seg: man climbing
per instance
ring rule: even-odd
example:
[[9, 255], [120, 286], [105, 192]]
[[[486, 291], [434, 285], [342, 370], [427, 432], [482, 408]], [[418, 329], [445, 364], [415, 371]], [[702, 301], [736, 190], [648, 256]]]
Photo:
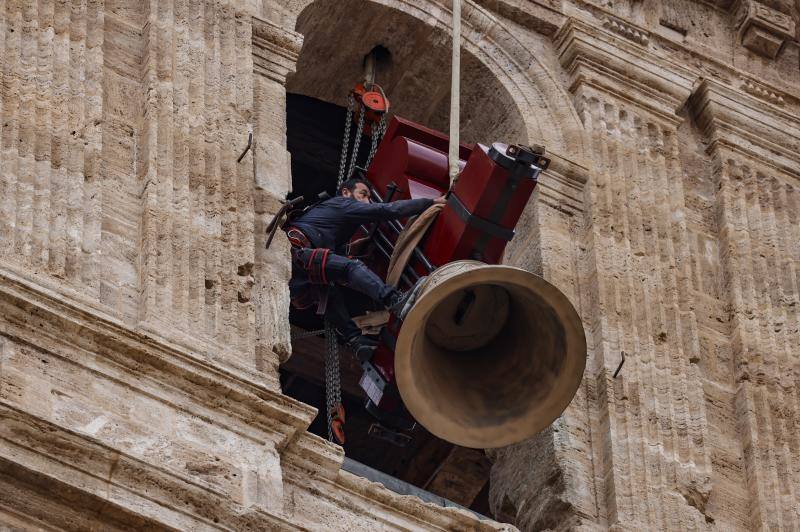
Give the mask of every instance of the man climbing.
[[369, 184], [361, 179], [354, 178], [346, 181], [341, 185], [338, 196], [319, 203], [287, 223], [285, 229], [292, 247], [292, 277], [290, 281], [290, 295], [293, 306], [302, 310], [317, 304], [317, 312], [330, 321], [360, 359], [367, 360], [377, 344], [361, 335], [361, 331], [351, 318], [337, 286], [343, 286], [362, 293], [396, 314], [401, 314], [406, 304], [412, 301], [420, 282], [406, 293], [388, 285], [360, 261], [345, 256], [344, 248], [362, 224], [402, 218], [420, 214], [435, 203], [445, 203], [445, 198], [400, 200], [389, 203], [371, 203]]

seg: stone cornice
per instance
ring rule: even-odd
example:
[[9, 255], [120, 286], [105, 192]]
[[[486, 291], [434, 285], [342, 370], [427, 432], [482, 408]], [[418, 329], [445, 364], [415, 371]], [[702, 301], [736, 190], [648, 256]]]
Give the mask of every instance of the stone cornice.
[[337, 491], [341, 491], [350, 496], [358, 496], [366, 501], [382, 503], [384, 507], [392, 508], [418, 521], [421, 525], [426, 524], [440, 527], [444, 530], [471, 530], [477, 532], [503, 530], [508, 531], [517, 530], [513, 526], [491, 520], [480, 520], [472, 513], [464, 509], [452, 507], [441, 507], [412, 496], [400, 496], [381, 485], [342, 470], [337, 479]]
[[318, 477], [332, 480], [336, 478], [341, 468], [344, 458], [344, 452], [343, 448], [308, 432], [298, 432], [296, 437], [291, 441], [282, 454], [282, 466], [303, 470]]
[[800, 179], [800, 116], [768, 103], [759, 98], [745, 94], [715, 79], [703, 79], [694, 90], [690, 102], [691, 109], [698, 123], [711, 142], [707, 150], [711, 153], [723, 147], [755, 160], [761, 165], [767, 166], [796, 179]]
[[[253, 441], [274, 444], [280, 455], [283, 483], [290, 482], [347, 510], [357, 505], [361, 512], [372, 513], [377, 502], [385, 511], [384, 521], [400, 526], [410, 522], [422, 528], [496, 529], [498, 523], [478, 521], [472, 514], [427, 504], [415, 498], [400, 496], [376, 484], [339, 471], [344, 457], [343, 449], [305, 431], [316, 413], [316, 409], [232, 373], [195, 353], [183, 352], [132, 329], [112, 317], [26, 281], [0, 266], [0, 336], [49, 352], [91, 369], [97, 378], [123, 382], [136, 391]], [[145, 518], [178, 529], [214, 528], [215, 519], [242, 529], [294, 529], [297, 525], [283, 510], [283, 499], [269, 498], [266, 505], [252, 502], [244, 504], [217, 486], [182, 470], [155, 464], [114, 447], [85, 432], [77, 432], [0, 400], [0, 462], [7, 459], [29, 470], [115, 503]]]
[[[490, 520], [481, 520], [474, 514], [465, 510], [453, 507], [443, 507], [425, 502], [415, 496], [399, 495], [380, 484], [344, 471], [339, 471], [333, 479], [310, 474], [305, 470], [298, 470], [290, 466], [284, 468], [284, 483], [292, 484], [318, 498], [323, 499], [336, 506], [349, 508], [359, 514], [367, 514], [384, 524], [380, 529], [403, 530], [465, 530], [476, 531], [517, 530], [513, 526]], [[376, 506], [380, 508], [381, 512], [375, 512]]]
[[267, 387], [250, 375], [204, 355], [189, 351], [132, 328], [112, 317], [17, 276], [6, 264], [0, 263], [0, 333], [46, 351], [54, 351], [107, 378], [128, 383], [140, 393], [157, 396], [166, 403], [256, 441], [271, 441], [281, 450], [311, 423], [316, 413], [315, 409]]
[[[152, 464], [107, 445], [87, 434], [75, 432], [23, 411], [0, 403], [0, 464], [10, 461], [26, 471], [41, 475], [118, 506], [150, 522], [180, 530], [213, 529], [218, 521], [239, 530], [281, 530], [302, 527], [283, 506], [283, 499], [271, 500], [269, 507], [243, 504], [215, 486], [196, 477]], [[398, 495], [378, 484], [339, 470], [343, 455], [341, 448], [304, 432], [291, 445], [296, 452], [287, 452], [283, 459], [283, 484], [291, 484], [315, 497], [326, 499], [333, 506], [367, 515], [375, 515], [376, 506], [381, 508], [381, 520], [393, 529], [411, 528], [453, 530], [514, 530], [510, 526], [491, 521], [480, 521], [475, 515], [460, 509], [439, 507], [414, 497]], [[316, 461], [319, 456], [327, 456], [322, 462]], [[23, 475], [17, 482], [26, 482]]]
[[[648, 30], [631, 22], [620, 19], [611, 12], [585, 0], [574, 0], [582, 5], [580, 19], [591, 26], [609, 26], [608, 20], [616, 20], [633, 30], [643, 33], [648, 34], [647, 48], [652, 51], [660, 51], [654, 56], [660, 60], [664, 60], [673, 65], [678, 65], [704, 76], [712, 76], [717, 74], [732, 75], [743, 78], [754, 79], [753, 76], [732, 66], [729, 58], [714, 57], [703, 52], [707, 48], [699, 47], [695, 44], [678, 41]], [[738, 7], [739, 0], [733, 0], [733, 5], [726, 6], [713, 2], [696, 0], [715, 8], [722, 12], [730, 12], [733, 17]], [[621, 36], [632, 31], [617, 31]], [[784, 90], [796, 90], [796, 88], [787, 86]], [[630, 37], [630, 41], [634, 42], [638, 39]], [[743, 25], [744, 20], [738, 22]], [[787, 16], [779, 13], [777, 15]]]
[[103, 444], [92, 437], [69, 430], [17, 409], [0, 404], [0, 461], [9, 460], [27, 470], [47, 477], [116, 505], [144, 518], [178, 530], [216, 529], [215, 523], [221, 521], [240, 529], [291, 529], [291, 524], [279, 515], [281, 501], [275, 501], [277, 508], [268, 511], [257, 506], [246, 507], [232, 500], [229, 496], [212, 485], [194, 477], [156, 466]]
[[571, 76], [572, 80], [570, 90], [575, 94], [583, 86], [588, 86], [619, 99], [625, 100], [670, 122], [677, 123], [676, 111], [681, 107], [690, 93], [695, 74], [688, 68], [651, 52], [648, 48], [650, 37], [647, 31], [610, 16], [605, 16], [605, 28], [591, 25], [584, 21], [572, 18], [553, 36], [561, 63]]
[[[562, 64], [572, 77], [571, 91], [575, 93], [585, 85], [648, 110], [671, 122], [680, 121], [674, 113], [684, 105], [699, 78], [716, 79], [719, 84], [726, 84], [747, 100], [753, 98], [771, 106], [800, 113], [800, 98], [780, 88], [767, 83], [716, 59], [700, 54], [684, 45], [651, 33], [646, 41], [637, 36], [646, 30], [616, 19], [615, 29], [601, 28], [582, 20], [570, 18], [553, 38]], [[613, 20], [612, 15], [596, 10], [597, 20]]]
[[256, 17], [252, 17], [252, 33], [254, 72], [265, 76], [281, 83], [285, 83], [287, 75], [294, 72], [303, 41], [302, 35], [296, 32], [285, 29], [269, 21]]
[[738, 86], [742, 91], [766, 102], [779, 106], [794, 106], [796, 110], [800, 111], [800, 94], [796, 93], [796, 88], [788, 86], [781, 88], [766, 82], [715, 58], [700, 53], [684, 45], [667, 39], [658, 35], [652, 35], [651, 43], [674, 58], [669, 63], [674, 64], [678, 61], [685, 65], [691, 65], [690, 69], [695, 75], [695, 86], [698, 78], [716, 79], [732, 86]]
[[640, 45], [646, 47], [650, 39], [650, 32], [642, 28], [640, 28], [624, 20], [612, 15], [605, 15], [602, 26], [608, 30]]
[[494, 13], [498, 16], [510, 20], [523, 27], [548, 36], [553, 35], [563, 23], [566, 17], [548, 2], [539, 0], [474, 0], [474, 3]]

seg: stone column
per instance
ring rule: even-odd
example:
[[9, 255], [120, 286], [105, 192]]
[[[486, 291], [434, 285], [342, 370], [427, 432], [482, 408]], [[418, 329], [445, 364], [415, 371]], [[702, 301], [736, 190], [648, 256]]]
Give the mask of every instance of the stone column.
[[251, 16], [234, 2], [211, 2], [197, 6], [170, 0], [152, 0], [146, 14], [149, 21], [143, 35], [146, 45], [142, 74], [145, 94], [140, 163], [142, 213], [139, 267], [141, 288], [140, 327], [201, 350], [216, 358], [247, 369], [254, 369], [255, 310], [251, 300], [254, 240], [252, 151], [239, 163], [237, 159], [247, 145], [253, 112]]
[[[564, 68], [570, 73], [575, 103], [592, 142], [592, 164], [585, 189], [576, 272], [578, 302], [587, 335], [589, 354], [583, 390], [551, 432], [499, 454], [506, 463], [516, 463], [515, 481], [508, 485], [503, 478], [493, 477], [494, 502], [502, 491], [519, 524], [525, 528], [596, 526], [632, 529], [682, 529], [707, 527], [706, 505], [710, 494], [711, 456], [708, 446], [708, 423], [698, 362], [701, 354], [691, 284], [690, 243], [686, 223], [686, 204], [677, 135], [680, 120], [676, 113], [689, 94], [693, 78], [689, 70], [667, 64], [649, 48], [649, 32], [602, 13], [594, 25], [570, 19], [554, 37]], [[627, 358], [617, 378], [613, 377], [625, 352]], [[543, 252], [542, 264], [558, 259]], [[537, 461], [541, 467], [522, 466]]]
[[[591, 331], [593, 354], [587, 372], [590, 401], [595, 409], [592, 431], [599, 511], [611, 526], [676, 529], [699, 528], [706, 526], [706, 506], [710, 492], [711, 458], [708, 446], [707, 418], [698, 361], [700, 349], [691, 280], [690, 248], [677, 130], [681, 121], [675, 113], [688, 96], [693, 74], [679, 66], [668, 65], [649, 49], [649, 32], [606, 14], [603, 31], [573, 20], [556, 37], [564, 67], [572, 73], [576, 104], [593, 143], [595, 169], [587, 189], [587, 236], [586, 293], [590, 303], [583, 309], [586, 327]], [[627, 358], [617, 378], [613, 377], [625, 352]]]
[[287, 240], [280, 232], [276, 235], [269, 250], [265, 249], [266, 226], [291, 188], [291, 174], [290, 155], [286, 148], [286, 76], [293, 72], [302, 43], [302, 36], [266, 20], [253, 17], [254, 91], [255, 114], [254, 119], [254, 155], [253, 168], [255, 184], [255, 285], [252, 292], [256, 307], [256, 359], [259, 368], [277, 373], [277, 365], [287, 359], [291, 352], [290, 334], [288, 320], [289, 307], [288, 282], [291, 273]]
[[760, 90], [748, 96], [721, 82], [706, 79], [692, 96], [692, 109], [708, 142], [708, 152], [714, 160], [714, 185], [713, 208], [718, 232], [727, 340], [731, 351], [728, 380], [733, 402], [733, 432], [741, 443], [742, 476], [747, 502], [742, 511], [746, 526], [754, 530], [791, 530], [800, 527], [800, 398], [798, 394], [798, 339], [800, 331], [800, 215], [800, 188], [798, 184], [800, 161], [800, 124], [797, 101], [753, 80], [742, 80], [742, 89], [759, 85]]
[[0, 24], [3, 34], [0, 44], [3, 86], [0, 114], [2, 129], [2, 148], [0, 180], [0, 265], [3, 271], [58, 290], [71, 292], [71, 296], [94, 305], [99, 304], [102, 272], [97, 251], [100, 245], [102, 200], [100, 166], [103, 102], [103, 53], [104, 23], [102, 7], [96, 2], [61, 3], [51, 1], [35, 2], [9, 1], [0, 9]]

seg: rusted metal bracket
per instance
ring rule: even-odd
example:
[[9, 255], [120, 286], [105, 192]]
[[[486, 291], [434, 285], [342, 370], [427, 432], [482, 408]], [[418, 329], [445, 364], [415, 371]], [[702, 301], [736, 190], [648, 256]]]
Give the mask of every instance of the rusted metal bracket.
[[621, 358], [620, 362], [619, 364], [613, 375], [613, 378], [616, 378], [622, 368], [625, 361], [625, 353], [626, 352], [622, 351], [620, 352]]
[[252, 145], [253, 136], [252, 132], [249, 132], [248, 138], [248, 142], [246, 147], [237, 160], [237, 163], [241, 162], [241, 161], [250, 149]]

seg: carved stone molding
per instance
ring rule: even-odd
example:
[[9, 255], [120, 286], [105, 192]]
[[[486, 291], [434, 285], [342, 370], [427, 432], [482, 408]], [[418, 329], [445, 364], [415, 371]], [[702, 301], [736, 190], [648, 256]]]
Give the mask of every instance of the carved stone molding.
[[785, 42], [795, 37], [795, 23], [792, 17], [769, 7], [755, 0], [740, 0], [735, 7], [736, 19], [735, 25], [739, 30], [739, 37], [743, 46], [760, 55], [773, 59], [777, 56]]
[[[570, 91], [574, 94], [588, 89], [604, 93], [608, 97], [624, 100], [669, 122], [675, 123], [679, 121], [676, 112], [683, 104], [691, 92], [691, 87], [696, 75], [689, 68], [669, 58], [659, 56], [643, 47], [647, 33], [628, 24], [624, 31], [617, 22], [615, 32], [572, 18], [553, 36], [562, 66], [570, 73], [572, 81]], [[620, 31], [627, 34], [621, 38]], [[633, 38], [634, 32], [640, 37]]]
[[253, 16], [252, 21], [252, 31], [254, 72], [284, 84], [287, 76], [295, 71], [297, 61], [303, 42], [303, 38], [301, 34], [283, 28], [269, 21]]
[[784, 106], [786, 103], [786, 99], [788, 96], [778, 91], [773, 90], [764, 85], [749, 79], [743, 79], [741, 86], [742, 90], [758, 98], [778, 106]]
[[603, 27], [623, 37], [639, 44], [645, 47], [649, 42], [650, 36], [649, 32], [615, 17], [608, 15], [603, 22]]
[[713, 79], [704, 79], [696, 87], [690, 99], [690, 108], [697, 122], [711, 142], [707, 149], [710, 154], [720, 149], [735, 152], [764, 166], [769, 167], [792, 179], [800, 179], [800, 119], [796, 114], [765, 102], [761, 96], [747, 96], [736, 88]]
[[550, 166], [538, 183], [539, 191], [539, 201], [570, 217], [580, 215], [584, 211], [583, 198], [583, 189], [591, 172], [587, 167], [553, 153], [547, 153], [551, 160]]
[[[434, 506], [391, 492], [384, 487], [341, 471], [343, 449], [305, 431], [317, 409], [261, 385], [256, 378], [201, 354], [189, 352], [126, 325], [99, 310], [63, 298], [19, 277], [0, 264], [0, 469], [12, 463], [19, 476], [11, 481], [18, 487], [45, 478], [51, 491], [57, 488], [76, 497], [108, 501], [131, 519], [180, 530], [213, 529], [220, 523], [237, 530], [323, 529], [325, 516], [343, 518], [355, 511], [371, 514], [377, 502], [383, 509], [382, 520], [392, 529], [494, 530], [503, 527], [491, 521], [478, 521], [471, 513]], [[13, 507], [27, 507], [17, 498], [36, 490], [13, 490], [2, 502]], [[317, 513], [306, 511], [310, 500], [323, 509]], [[89, 504], [75, 511], [93, 510]]]
[[[23, 473], [17, 481], [22, 485], [31, 477], [40, 476], [47, 479], [52, 491], [48, 498], [62, 490], [72, 490], [76, 497], [97, 497], [151, 524], [158, 523], [161, 527], [183, 530], [212, 529], [215, 522], [223, 522], [237, 529], [287, 529], [291, 524], [280, 517], [281, 509], [280, 493], [275, 493], [267, 508], [249, 501], [231, 498], [216, 486], [180, 472], [159, 466], [104, 444], [96, 438], [66, 429], [39, 417], [0, 403], [0, 464], [7, 460], [15, 464]], [[14, 507], [17, 490], [11, 490], [2, 501]], [[51, 519], [64, 517], [43, 515], [39, 517], [47, 522]], [[96, 512], [90, 508], [77, 507], [76, 511]]]

